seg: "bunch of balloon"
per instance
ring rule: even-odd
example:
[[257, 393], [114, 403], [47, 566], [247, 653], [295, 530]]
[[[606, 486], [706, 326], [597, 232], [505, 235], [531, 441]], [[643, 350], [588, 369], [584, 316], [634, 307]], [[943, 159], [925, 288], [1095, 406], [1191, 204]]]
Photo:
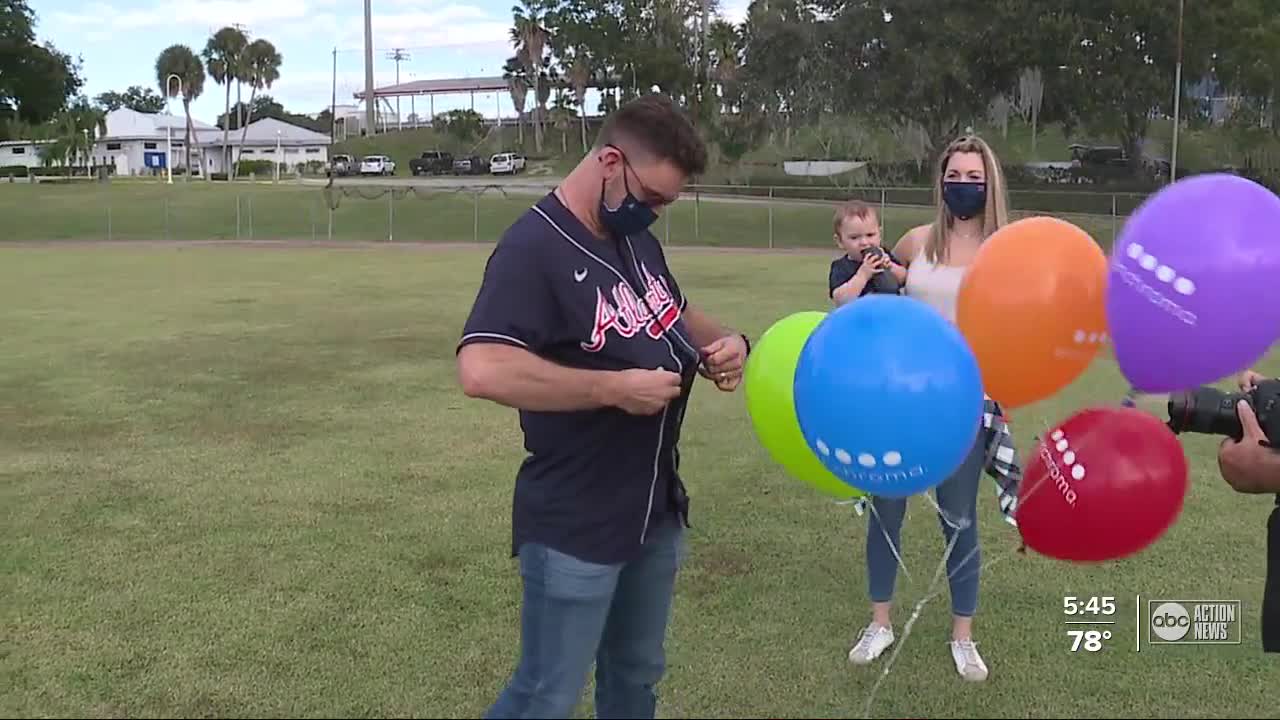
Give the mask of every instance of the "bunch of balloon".
[[[986, 392], [1008, 411], [1052, 397], [1082, 376], [1108, 341], [1108, 265], [1105, 253], [1089, 234], [1070, 222], [1050, 217], [1030, 217], [1002, 227], [984, 243], [961, 285], [956, 320], [977, 356]], [[1032, 452], [1020, 484], [1016, 518], [1025, 546], [1046, 556], [1079, 562], [1115, 559], [1138, 551], [1158, 539], [1179, 515], [1187, 483], [1187, 466], [1180, 447], [1167, 427], [1138, 410], [1092, 407], [1080, 410], [1050, 429]]]
[[894, 295], [868, 295], [829, 313], [812, 332], [800, 352], [794, 379], [795, 412], [803, 440], [827, 470], [848, 486], [868, 495], [904, 497], [931, 489], [952, 474], [972, 451], [981, 431], [984, 401], [977, 361], [956, 327], [930, 306], [914, 298]]
[[841, 481], [828, 470], [803, 439], [796, 414], [793, 389], [797, 364], [805, 342], [826, 316], [823, 312], [807, 311], [792, 314], [777, 321], [760, 337], [749, 355], [744, 371], [743, 388], [749, 414], [756, 437], [772, 458], [794, 478], [838, 499], [852, 499], [863, 495], [857, 489]]
[[[1210, 384], [1256, 363], [1280, 336], [1280, 247], [1275, 243], [1280, 222], [1280, 197], [1255, 182], [1229, 174], [1208, 174], [1182, 179], [1151, 196], [1131, 215], [1117, 239], [1110, 259], [1105, 297], [1107, 323], [1119, 369], [1136, 393], [1168, 393]], [[1157, 540], [1175, 522], [1182, 509], [1189, 483], [1186, 456], [1172, 432], [1160, 421], [1133, 408], [1086, 409], [1054, 428], [1027, 469], [1023, 490], [1027, 497], [1017, 514], [1027, 546], [1047, 555], [1079, 561], [1101, 561], [1136, 553]]]

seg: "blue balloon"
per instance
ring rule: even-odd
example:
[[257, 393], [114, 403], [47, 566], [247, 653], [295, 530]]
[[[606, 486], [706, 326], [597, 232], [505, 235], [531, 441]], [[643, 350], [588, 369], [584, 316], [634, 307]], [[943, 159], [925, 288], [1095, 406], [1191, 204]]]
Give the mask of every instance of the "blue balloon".
[[982, 424], [984, 395], [978, 362], [959, 329], [926, 303], [906, 296], [868, 295], [830, 313], [807, 340], [798, 361], [793, 387], [797, 418], [806, 442], [833, 475], [870, 495], [904, 497], [928, 490], [949, 477], [972, 451]]

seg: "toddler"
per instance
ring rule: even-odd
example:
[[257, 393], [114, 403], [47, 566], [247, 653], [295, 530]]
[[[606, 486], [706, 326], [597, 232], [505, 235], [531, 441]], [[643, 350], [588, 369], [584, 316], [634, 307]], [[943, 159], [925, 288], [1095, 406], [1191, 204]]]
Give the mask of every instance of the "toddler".
[[836, 305], [842, 305], [866, 294], [901, 294], [906, 277], [906, 269], [895, 261], [881, 246], [881, 233], [878, 214], [873, 207], [861, 201], [851, 200], [837, 207], [834, 218], [834, 240], [845, 253], [831, 263], [829, 277], [829, 296]]

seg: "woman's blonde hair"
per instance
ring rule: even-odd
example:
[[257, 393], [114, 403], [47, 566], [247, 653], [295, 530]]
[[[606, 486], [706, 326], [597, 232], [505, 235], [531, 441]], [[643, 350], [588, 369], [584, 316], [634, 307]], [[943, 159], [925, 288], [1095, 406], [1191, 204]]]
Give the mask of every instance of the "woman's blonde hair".
[[958, 153], [979, 153], [983, 160], [986, 189], [986, 199], [982, 217], [982, 238], [986, 238], [1008, 223], [1008, 206], [1006, 182], [998, 159], [988, 144], [977, 135], [967, 135], [956, 139], [948, 145], [939, 158], [934, 186], [936, 213], [925, 248], [926, 257], [933, 263], [945, 262], [948, 256], [947, 232], [955, 222], [955, 218], [943, 199], [943, 182], [951, 157]]

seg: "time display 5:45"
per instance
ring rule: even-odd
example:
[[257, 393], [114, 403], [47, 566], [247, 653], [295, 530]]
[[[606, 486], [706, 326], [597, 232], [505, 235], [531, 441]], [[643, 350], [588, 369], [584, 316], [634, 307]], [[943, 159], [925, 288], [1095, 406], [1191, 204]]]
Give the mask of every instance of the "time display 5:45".
[[1113, 615], [1116, 611], [1115, 598], [1111, 596], [1092, 596], [1086, 597], [1064, 596], [1063, 601], [1064, 613], [1068, 615], [1078, 615], [1084, 613], [1094, 615]]

